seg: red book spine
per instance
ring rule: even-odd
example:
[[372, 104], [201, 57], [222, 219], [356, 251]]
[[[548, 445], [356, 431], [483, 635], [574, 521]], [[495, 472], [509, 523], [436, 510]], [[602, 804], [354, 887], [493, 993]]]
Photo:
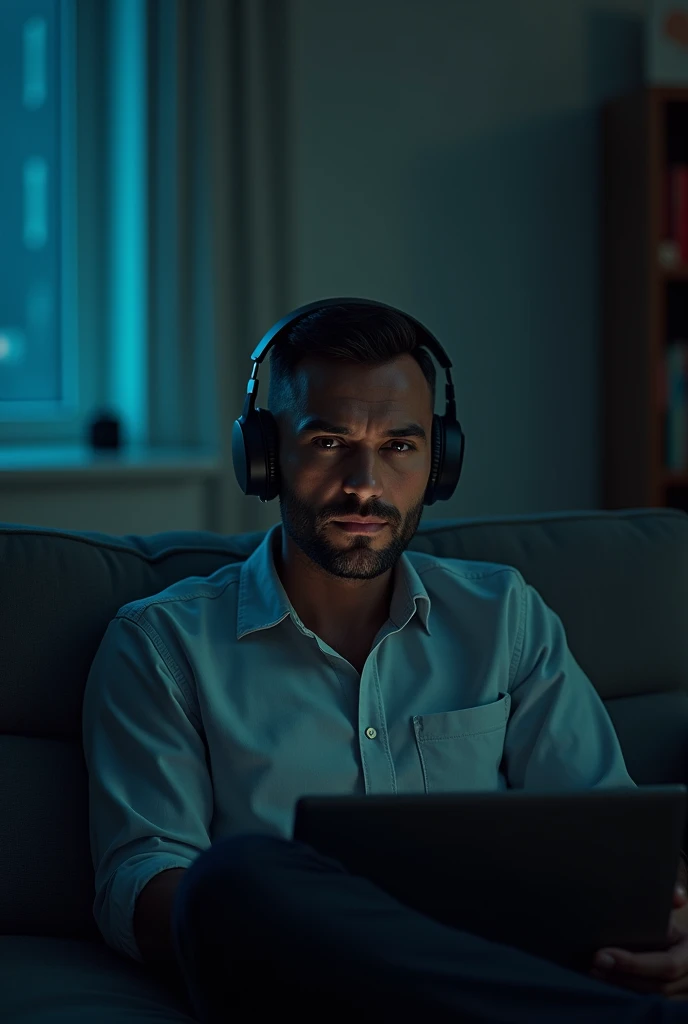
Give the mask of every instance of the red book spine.
[[681, 390], [681, 407], [682, 411], [681, 420], [681, 427], [682, 435], [680, 441], [680, 446], [681, 460], [680, 467], [682, 472], [688, 471], [688, 341], [683, 341], [683, 356]]
[[671, 237], [677, 242], [681, 263], [688, 263], [688, 165], [676, 165], [670, 169], [671, 191]]
[[668, 411], [669, 383], [669, 360], [668, 349], [664, 349], [660, 365], [658, 369], [657, 384], [657, 398], [661, 412], [665, 417]]

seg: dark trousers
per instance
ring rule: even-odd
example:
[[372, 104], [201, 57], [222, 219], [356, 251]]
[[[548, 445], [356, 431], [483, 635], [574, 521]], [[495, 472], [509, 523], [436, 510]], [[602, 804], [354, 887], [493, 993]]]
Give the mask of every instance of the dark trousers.
[[399, 902], [367, 879], [352, 874], [338, 861], [322, 856], [308, 844], [250, 832], [220, 840], [198, 857], [183, 877], [175, 897], [172, 926], [175, 951], [191, 1006], [201, 1024], [270, 1020], [293, 1019], [321, 1024], [414, 1021], [496, 1024], [671, 1024], [688, 1021], [688, 1004], [653, 995], [641, 995], [507, 946], [449, 927]]

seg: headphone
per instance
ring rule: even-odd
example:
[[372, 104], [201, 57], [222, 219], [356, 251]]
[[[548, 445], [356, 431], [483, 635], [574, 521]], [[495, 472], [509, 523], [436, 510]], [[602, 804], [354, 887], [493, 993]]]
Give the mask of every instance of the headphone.
[[431, 446], [431, 468], [424, 498], [424, 505], [431, 505], [438, 500], [448, 500], [454, 492], [460, 477], [464, 458], [465, 437], [456, 416], [454, 389], [450, 371], [452, 363], [438, 340], [415, 318], [387, 304], [366, 299], [350, 298], [330, 298], [302, 306], [288, 314], [269, 329], [251, 354], [254, 364], [248, 384], [242, 413], [234, 423], [232, 434], [232, 457], [237, 482], [245, 495], [257, 495], [263, 503], [278, 497], [280, 486], [278, 455], [279, 445], [277, 423], [271, 411], [255, 406], [258, 388], [258, 368], [272, 346], [298, 321], [312, 312], [334, 306], [355, 304], [390, 310], [402, 316], [414, 326], [422, 339], [420, 344], [431, 352], [446, 372], [446, 408], [443, 416], [433, 415]]

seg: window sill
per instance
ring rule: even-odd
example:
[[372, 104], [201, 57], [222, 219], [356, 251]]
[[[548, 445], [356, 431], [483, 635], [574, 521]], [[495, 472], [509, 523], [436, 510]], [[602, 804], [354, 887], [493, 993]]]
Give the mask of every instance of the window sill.
[[139, 448], [131, 446], [117, 451], [96, 452], [84, 445], [68, 446], [8, 446], [0, 447], [0, 485], [79, 481], [104, 479], [115, 480], [154, 478], [158, 480], [183, 477], [204, 478], [219, 476], [221, 470], [220, 457], [212, 451], [184, 448]]

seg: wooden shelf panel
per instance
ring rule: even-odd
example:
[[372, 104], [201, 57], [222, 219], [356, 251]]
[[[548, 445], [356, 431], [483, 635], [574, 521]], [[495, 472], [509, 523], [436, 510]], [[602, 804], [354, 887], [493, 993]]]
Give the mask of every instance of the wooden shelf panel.
[[688, 337], [688, 293], [682, 282], [688, 283], [688, 261], [680, 263], [678, 246], [667, 245], [666, 231], [667, 169], [670, 163], [688, 163], [688, 87], [652, 87], [612, 100], [605, 106], [603, 142], [603, 328], [604, 346], [602, 366], [604, 413], [604, 504], [612, 508], [665, 504], [688, 508], [688, 469], [675, 471], [663, 466], [666, 425], [666, 389], [658, 378], [672, 337]]
[[654, 86], [649, 88], [648, 92], [655, 102], [662, 105], [668, 102], [688, 102], [688, 87], [680, 86]]
[[667, 267], [660, 265], [659, 270], [662, 276], [667, 280], [688, 280], [688, 264], [683, 264], [673, 267]]
[[665, 470], [663, 474], [663, 482], [665, 487], [688, 487], [688, 471], [677, 471]]

